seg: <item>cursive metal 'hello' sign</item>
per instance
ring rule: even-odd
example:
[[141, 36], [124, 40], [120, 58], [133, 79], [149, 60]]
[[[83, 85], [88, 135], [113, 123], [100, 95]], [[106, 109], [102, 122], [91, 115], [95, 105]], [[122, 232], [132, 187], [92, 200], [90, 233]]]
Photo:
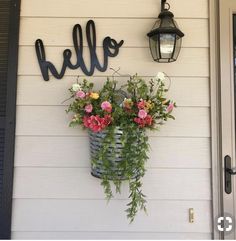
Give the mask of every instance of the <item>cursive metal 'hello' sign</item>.
[[41, 39], [37, 39], [35, 43], [35, 48], [39, 65], [41, 70], [42, 75], [45, 81], [49, 81], [49, 70], [53, 76], [58, 79], [61, 79], [64, 75], [67, 68], [75, 70], [76, 69], [81, 68], [81, 69], [85, 75], [89, 76], [93, 75], [95, 68], [100, 71], [104, 73], [107, 69], [108, 63], [108, 57], [113, 57], [117, 56], [119, 52], [119, 48], [123, 45], [124, 41], [122, 40], [119, 42], [107, 36], [103, 41], [103, 63], [100, 62], [97, 56], [96, 49], [96, 33], [95, 24], [93, 20], [88, 20], [86, 27], [86, 35], [90, 56], [90, 65], [91, 66], [87, 67], [83, 58], [83, 36], [82, 29], [80, 24], [76, 24], [73, 28], [73, 33], [72, 31], [73, 39], [73, 43], [76, 56], [77, 60], [75, 64], [71, 63], [72, 51], [69, 49], [65, 49], [63, 52], [63, 59], [64, 59], [62, 67], [59, 72], [54, 65], [49, 61], [46, 60], [46, 55], [43, 42]]

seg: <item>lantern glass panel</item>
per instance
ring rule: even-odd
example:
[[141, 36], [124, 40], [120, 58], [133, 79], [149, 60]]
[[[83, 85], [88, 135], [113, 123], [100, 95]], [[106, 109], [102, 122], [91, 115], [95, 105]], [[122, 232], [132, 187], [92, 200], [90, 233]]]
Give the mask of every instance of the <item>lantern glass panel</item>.
[[176, 39], [175, 52], [174, 51], [173, 59], [176, 60], [177, 59], [180, 52], [182, 42], [182, 38], [180, 38], [177, 34]]
[[160, 58], [159, 45], [158, 35], [155, 35], [153, 36], [149, 39], [150, 43], [150, 48], [152, 56], [155, 61]]
[[161, 58], [167, 59], [171, 59], [173, 54], [175, 43], [175, 34], [171, 34], [167, 33], [169, 34], [160, 34], [160, 46]]

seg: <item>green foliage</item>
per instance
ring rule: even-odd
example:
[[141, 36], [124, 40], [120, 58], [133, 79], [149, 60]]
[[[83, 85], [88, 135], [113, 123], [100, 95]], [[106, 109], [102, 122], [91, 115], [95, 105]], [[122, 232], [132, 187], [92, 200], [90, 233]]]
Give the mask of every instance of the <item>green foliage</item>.
[[[126, 210], [128, 218], [132, 223], [139, 209], [146, 211], [146, 201], [142, 189], [142, 178], [145, 174], [145, 164], [148, 159], [149, 144], [146, 129], [156, 130], [165, 122], [169, 119], [175, 119], [171, 113], [175, 103], [167, 99], [165, 95], [168, 90], [165, 86], [163, 78], [153, 78], [147, 82], [136, 74], [128, 79], [126, 84], [117, 89], [117, 81], [107, 79], [107, 80], [100, 91], [94, 93], [93, 84], [85, 80], [70, 89], [71, 96], [74, 100], [70, 105], [67, 112], [73, 112], [74, 116], [70, 124], [71, 127], [79, 125], [88, 129], [91, 133], [96, 132], [102, 133], [103, 137], [99, 149], [96, 154], [92, 159], [92, 166], [96, 168], [102, 161], [102, 166], [104, 171], [101, 177], [101, 184], [104, 189], [105, 195], [108, 201], [113, 197], [112, 184], [114, 184], [116, 193], [120, 193], [122, 181], [127, 180], [129, 187], [129, 202]], [[122, 147], [120, 152], [118, 151], [116, 135], [116, 130], [121, 130], [120, 141]], [[104, 102], [108, 102], [110, 109], [103, 109]], [[86, 108], [88, 106], [92, 107], [88, 113]], [[109, 121], [105, 120], [108, 116]], [[118, 159], [121, 161], [113, 161]]]

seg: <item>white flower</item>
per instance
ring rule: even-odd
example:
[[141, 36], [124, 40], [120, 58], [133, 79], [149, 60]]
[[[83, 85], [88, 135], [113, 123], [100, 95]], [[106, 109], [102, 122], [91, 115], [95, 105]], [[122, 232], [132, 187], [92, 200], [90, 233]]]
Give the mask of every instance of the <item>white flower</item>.
[[75, 93], [76, 92], [78, 91], [82, 89], [81, 88], [80, 84], [76, 83], [72, 85], [72, 89]]
[[156, 76], [156, 79], [158, 79], [162, 81], [166, 80], [165, 79], [165, 74], [162, 72], [158, 72]]

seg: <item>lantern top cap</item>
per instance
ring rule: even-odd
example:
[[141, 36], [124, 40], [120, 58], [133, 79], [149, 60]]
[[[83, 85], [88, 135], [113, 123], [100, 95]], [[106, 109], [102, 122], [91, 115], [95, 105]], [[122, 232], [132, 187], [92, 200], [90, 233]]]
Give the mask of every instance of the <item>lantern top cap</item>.
[[158, 34], [175, 34], [179, 36], [179, 37], [183, 37], [184, 35], [184, 33], [180, 30], [177, 28], [172, 28], [161, 27], [154, 29], [150, 31], [147, 35], [148, 37], [152, 37]]
[[174, 18], [174, 14], [168, 10], [167, 9], [163, 9], [165, 10], [162, 10], [158, 17], [159, 18], [161, 19], [166, 18]]
[[[179, 36], [181, 39], [184, 35], [184, 33], [178, 28], [177, 24], [174, 19], [174, 15], [170, 10], [169, 12], [170, 6], [167, 2], [166, 4], [166, 0], [162, 0], [162, 6], [160, 14], [159, 14], [157, 22], [160, 21], [160, 24], [158, 24], [158, 27], [151, 30], [147, 35], [148, 37], [152, 37], [158, 34], [164, 33], [167, 34], [175, 34]], [[167, 8], [165, 7], [166, 5], [167, 7]], [[165, 24], [166, 23], [168, 24]], [[171, 23], [173, 24], [170, 24]]]

